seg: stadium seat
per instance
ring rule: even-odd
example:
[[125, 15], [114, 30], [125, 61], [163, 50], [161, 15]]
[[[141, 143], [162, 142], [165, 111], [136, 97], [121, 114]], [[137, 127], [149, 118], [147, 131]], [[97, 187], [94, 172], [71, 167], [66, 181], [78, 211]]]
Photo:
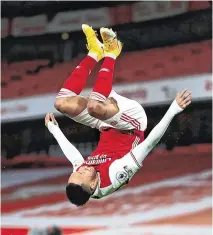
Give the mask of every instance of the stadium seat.
[[[156, 161], [145, 161], [145, 165], [156, 167], [157, 171], [160, 171], [159, 164], [166, 166], [163, 170], [167, 167], [167, 171], [171, 166], [174, 169], [176, 165], [180, 165], [180, 160], [185, 163], [182, 165], [182, 169], [191, 169], [186, 164], [192, 165], [191, 159], [194, 157], [195, 159], [202, 158], [203, 155], [208, 156], [208, 157], [212, 155], [212, 144], [199, 144], [195, 145], [180, 147], [175, 147], [172, 151], [168, 151], [164, 149], [156, 149], [151, 153], [152, 157], [156, 159]], [[67, 165], [68, 161], [65, 157], [54, 156], [52, 152], [52, 157], [45, 154], [24, 154], [17, 156], [10, 160], [6, 159], [2, 160], [2, 169], [4, 165], [8, 167], [20, 164], [24, 164], [31, 163], [32, 165], [36, 165], [40, 163], [47, 166], [58, 165]], [[194, 164], [198, 164], [195, 161]]]
[[[114, 79], [114, 84], [134, 82], [155, 80], [158, 79], [163, 79], [189, 75], [207, 73], [212, 71], [211, 59], [212, 43], [210, 39], [202, 42], [178, 45], [169, 47], [157, 48], [143, 51], [131, 52], [127, 52], [122, 54], [117, 61], [115, 68]], [[30, 61], [13, 63], [9, 65], [2, 61], [2, 79], [6, 84], [2, 85], [2, 98], [4, 99], [13, 98], [21, 96], [26, 96], [34, 94], [57, 93], [64, 82], [82, 59], [83, 58], [76, 58], [69, 62], [57, 63], [52, 68], [46, 67], [42, 69], [37, 73], [32, 75], [26, 74], [27, 70], [35, 70], [40, 65], [47, 65], [49, 61], [45, 60]], [[93, 86], [101, 63], [100, 62], [88, 80], [87, 87]]]

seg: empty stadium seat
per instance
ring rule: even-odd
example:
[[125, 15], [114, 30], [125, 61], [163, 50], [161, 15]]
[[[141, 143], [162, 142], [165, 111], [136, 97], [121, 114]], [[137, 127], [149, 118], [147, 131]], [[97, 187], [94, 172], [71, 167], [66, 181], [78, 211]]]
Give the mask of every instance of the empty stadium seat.
[[[178, 45], [169, 47], [152, 49], [143, 51], [131, 52], [127, 52], [122, 54], [117, 61], [115, 68], [114, 79], [114, 84], [123, 83], [154, 80], [158, 79], [171, 78], [179, 76], [207, 73], [212, 71], [212, 57], [211, 59], [212, 46], [211, 39], [203, 42]], [[40, 65], [47, 65], [48, 61], [43, 60], [37, 61], [33, 61], [19, 62], [8, 65], [6, 63], [2, 63], [2, 80], [7, 84], [2, 87], [2, 98], [5, 99], [31, 95], [34, 94], [57, 93], [65, 80], [71, 73], [82, 59], [83, 58], [76, 58], [69, 62], [59, 63], [51, 68], [46, 67], [42, 69], [36, 74], [31, 75], [26, 74], [26, 70], [35, 70]], [[98, 65], [88, 79], [87, 86], [91, 87], [94, 83], [101, 63]]]
[[[168, 170], [171, 166], [173, 169], [178, 165], [180, 165], [180, 160], [186, 164], [179, 167], [179, 171], [181, 169], [186, 169], [187, 171], [187, 164], [191, 165], [192, 163], [191, 159], [198, 159], [198, 156], [201, 160], [203, 155], [207, 156], [209, 159], [203, 159], [203, 163], [206, 163], [206, 161], [211, 161], [212, 149], [212, 144], [197, 144], [195, 145], [181, 147], [179, 146], [175, 147], [173, 151], [168, 151], [164, 149], [156, 148], [150, 155], [157, 161], [146, 160], [144, 165], [150, 165], [155, 168], [156, 166], [157, 171], [160, 171], [159, 164], [164, 165]], [[47, 166], [58, 165], [67, 165], [68, 161], [66, 158], [61, 157], [54, 155], [54, 150], [52, 156], [49, 156], [45, 154], [22, 154], [17, 156], [12, 159], [2, 159], [2, 164], [3, 170], [6, 165], [8, 169], [11, 166], [21, 164], [25, 164], [30, 163], [28, 164], [36, 165], [40, 163]], [[199, 164], [194, 162], [194, 165]]]

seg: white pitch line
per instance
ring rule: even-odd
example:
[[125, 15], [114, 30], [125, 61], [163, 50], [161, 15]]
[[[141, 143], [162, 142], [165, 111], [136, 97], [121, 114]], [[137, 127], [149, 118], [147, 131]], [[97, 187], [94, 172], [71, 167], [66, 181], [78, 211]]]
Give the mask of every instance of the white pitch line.
[[5, 171], [1, 172], [1, 189], [13, 186], [15, 186], [28, 183], [32, 183], [39, 180], [55, 177], [66, 174], [72, 171], [72, 167], [71, 166], [68, 168], [56, 169], [28, 170], [20, 171], [16, 170], [4, 172]]
[[143, 212], [131, 214], [126, 216], [111, 216], [113, 215], [107, 216], [87, 216], [89, 217], [84, 216], [76, 218], [77, 217], [46, 217], [48, 216], [42, 217], [43, 216], [37, 217], [30, 217], [6, 216], [2, 215], [1, 221], [3, 226], [13, 226], [17, 225], [22, 226], [28, 226], [29, 224], [32, 226], [38, 226], [41, 224], [47, 226], [51, 226], [52, 224], [56, 224], [59, 226], [91, 226], [95, 227], [104, 226], [110, 226], [112, 227], [123, 226], [125, 220], [125, 225], [141, 222], [146, 222], [157, 219], [161, 219], [179, 215], [191, 213], [206, 209], [212, 208], [212, 197], [206, 197], [200, 200], [187, 203], [180, 203], [173, 205], [165, 207], [160, 207], [149, 211], [144, 213]]
[[[95, 230], [87, 232], [81, 233], [81, 235], [131, 235], [143, 235], [147, 234], [158, 235], [192, 235], [190, 234], [197, 235], [211, 235], [212, 233], [212, 227], [210, 226], [193, 226], [173, 225], [164, 225], [162, 226], [150, 226], [130, 227], [122, 226], [121, 228], [109, 229], [97, 230], [96, 232]], [[76, 235], [78, 234], [74, 234], [72, 235]]]

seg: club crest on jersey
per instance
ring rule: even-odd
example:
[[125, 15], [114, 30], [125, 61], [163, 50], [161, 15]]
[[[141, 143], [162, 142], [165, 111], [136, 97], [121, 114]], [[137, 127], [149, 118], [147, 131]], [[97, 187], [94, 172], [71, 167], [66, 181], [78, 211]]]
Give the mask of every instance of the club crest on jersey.
[[123, 171], [124, 172], [117, 172], [116, 177], [117, 180], [122, 183], [123, 182], [125, 182], [128, 178], [128, 174], [127, 173]]
[[127, 173], [129, 178], [130, 177], [133, 175], [133, 171], [131, 169], [130, 170], [128, 166], [124, 166], [124, 169]]

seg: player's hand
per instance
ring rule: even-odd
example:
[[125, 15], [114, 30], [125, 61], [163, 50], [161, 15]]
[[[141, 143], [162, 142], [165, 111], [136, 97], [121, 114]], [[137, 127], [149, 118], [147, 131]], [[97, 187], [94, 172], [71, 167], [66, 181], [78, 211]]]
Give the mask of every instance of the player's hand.
[[47, 113], [45, 117], [45, 126], [48, 127], [48, 123], [51, 122], [55, 125], [59, 126], [58, 125], [58, 124], [53, 114], [54, 113]]
[[181, 108], [184, 109], [186, 108], [191, 104], [192, 100], [192, 93], [190, 92], [186, 89], [185, 88], [182, 92], [178, 93], [176, 97], [176, 101]]

